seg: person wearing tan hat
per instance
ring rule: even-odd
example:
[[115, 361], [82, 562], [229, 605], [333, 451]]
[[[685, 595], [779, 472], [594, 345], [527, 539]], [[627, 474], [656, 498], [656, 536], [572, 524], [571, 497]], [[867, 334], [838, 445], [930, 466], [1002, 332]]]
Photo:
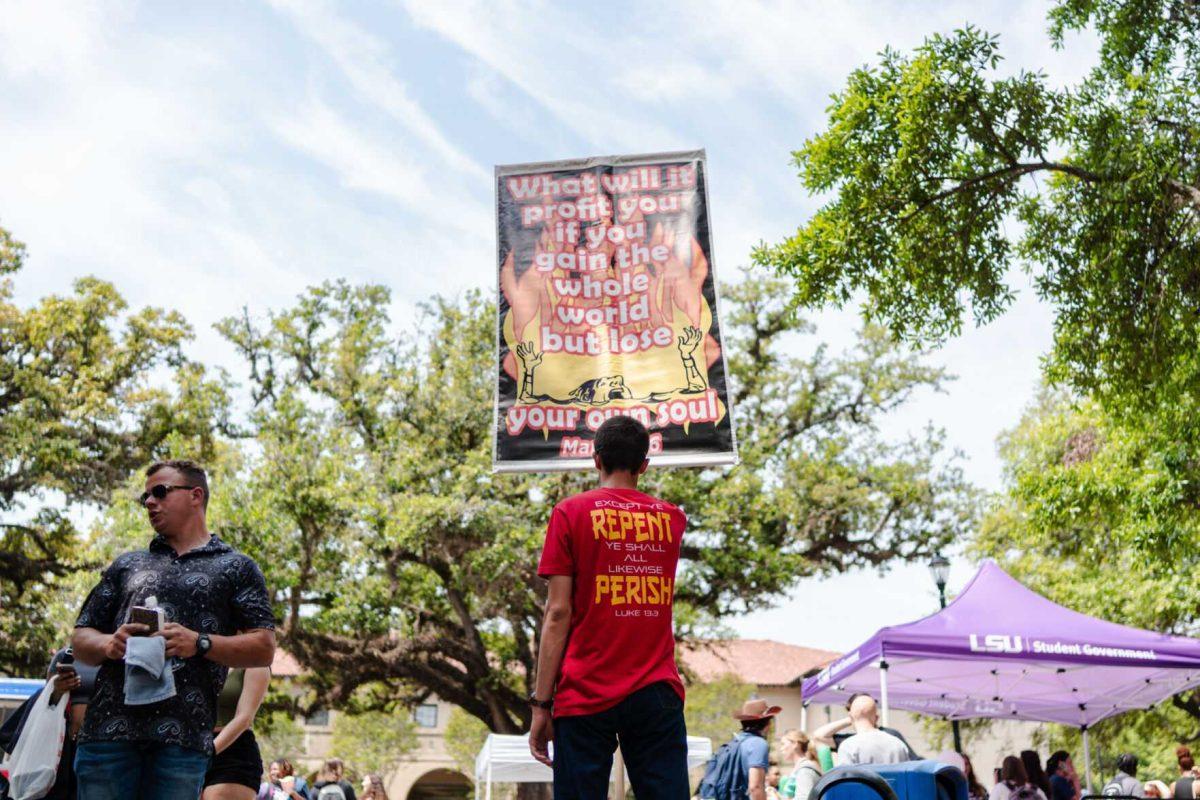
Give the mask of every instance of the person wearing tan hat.
[[779, 706], [770, 706], [765, 699], [755, 698], [745, 702], [739, 712], [734, 712], [733, 717], [741, 722], [742, 731], [739, 735], [739, 760], [741, 772], [750, 800], [767, 800], [766, 776], [769, 765], [769, 732], [772, 721], [783, 709]]

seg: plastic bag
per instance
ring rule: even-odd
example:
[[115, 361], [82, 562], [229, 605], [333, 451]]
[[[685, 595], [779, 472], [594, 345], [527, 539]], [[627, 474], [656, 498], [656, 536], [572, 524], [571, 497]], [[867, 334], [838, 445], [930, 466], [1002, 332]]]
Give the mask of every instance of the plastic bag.
[[10, 787], [9, 794], [14, 800], [37, 800], [44, 797], [54, 785], [62, 752], [66, 722], [66, 708], [69, 698], [69, 693], [64, 692], [56, 705], [51, 706], [49, 702], [53, 689], [53, 680], [47, 682], [36, 702], [30, 710], [22, 731], [8, 762]]

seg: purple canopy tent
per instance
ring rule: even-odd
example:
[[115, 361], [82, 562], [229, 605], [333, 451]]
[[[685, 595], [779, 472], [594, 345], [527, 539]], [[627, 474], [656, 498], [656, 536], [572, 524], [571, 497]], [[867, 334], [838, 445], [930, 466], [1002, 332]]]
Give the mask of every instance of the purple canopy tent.
[[947, 608], [915, 622], [882, 628], [874, 636], [802, 684], [803, 703], [843, 701], [855, 692], [878, 693], [885, 725], [889, 706], [950, 719], [989, 717], [1069, 724], [1082, 728], [1090, 787], [1090, 757], [1086, 728], [1101, 720], [1128, 710], [1146, 708], [1200, 683], [1200, 641], [1122, 626], [1064, 608], [1026, 588], [989, 559]]

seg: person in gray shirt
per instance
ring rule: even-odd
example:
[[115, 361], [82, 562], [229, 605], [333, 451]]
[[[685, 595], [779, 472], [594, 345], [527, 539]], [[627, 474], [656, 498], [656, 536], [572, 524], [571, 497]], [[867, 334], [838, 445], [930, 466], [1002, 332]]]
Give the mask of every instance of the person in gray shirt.
[[1110, 782], [1104, 786], [1101, 793], [1105, 796], [1122, 796], [1145, 797], [1142, 783], [1135, 777], [1138, 769], [1138, 759], [1136, 755], [1129, 753], [1122, 753], [1117, 760], [1118, 772]]
[[859, 695], [851, 702], [848, 717], [828, 723], [814, 731], [813, 739], [819, 743], [833, 747], [834, 734], [847, 727], [853, 727], [855, 733], [837, 746], [838, 763], [842, 765], [857, 764], [880, 764], [899, 763], [909, 760], [909, 748], [898, 738], [878, 728], [878, 709], [874, 699], [867, 695]]

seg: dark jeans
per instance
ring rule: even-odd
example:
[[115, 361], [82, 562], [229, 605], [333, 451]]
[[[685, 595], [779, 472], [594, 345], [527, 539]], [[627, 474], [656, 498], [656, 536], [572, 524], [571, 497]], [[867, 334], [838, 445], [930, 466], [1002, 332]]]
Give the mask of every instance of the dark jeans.
[[75, 763], [79, 800], [192, 800], [199, 797], [210, 758], [205, 753], [172, 745], [144, 742], [99, 741], [82, 743], [78, 746]]
[[553, 760], [554, 780], [554, 800], [606, 800], [608, 793], [614, 753], [619, 740], [631, 786], [636, 796], [650, 800], [688, 800], [690, 793], [687, 763], [687, 742], [682, 700], [667, 682], [657, 682], [634, 692], [612, 708], [592, 715], [562, 717], [554, 720]]

